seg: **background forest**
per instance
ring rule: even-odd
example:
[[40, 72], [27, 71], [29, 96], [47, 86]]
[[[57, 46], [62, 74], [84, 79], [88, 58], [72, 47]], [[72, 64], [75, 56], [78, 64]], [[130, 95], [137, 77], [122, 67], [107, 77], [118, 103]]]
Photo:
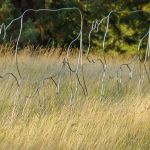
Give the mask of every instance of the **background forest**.
[[[7, 24], [13, 19], [19, 16], [27, 9], [31, 8], [36, 9], [43, 8], [56, 9], [64, 7], [78, 7], [82, 11], [84, 18], [83, 33], [84, 45], [84, 49], [86, 52], [88, 45], [88, 35], [92, 26], [92, 22], [96, 20], [100, 20], [109, 14], [113, 10], [120, 11], [124, 11], [120, 13], [112, 13], [110, 18], [109, 33], [106, 40], [106, 51], [116, 51], [120, 53], [126, 52], [132, 54], [136, 52], [139, 41], [145, 33], [149, 30], [150, 20], [150, 0], [93, 0], [95, 1], [87, 0], [18, 0], [0, 0], [0, 24], [4, 23]], [[46, 11], [35, 13], [30, 12], [26, 14], [24, 18], [23, 31], [22, 36], [20, 42], [20, 46], [24, 45], [31, 44], [49, 47], [56, 47], [60, 46], [64, 50], [72, 40], [76, 37], [79, 32], [80, 28], [80, 16], [79, 12], [73, 10], [67, 11], [55, 12], [46, 12]], [[104, 34], [106, 27], [106, 19], [100, 27], [98, 32], [92, 33], [92, 50], [102, 50], [102, 42]], [[0, 39], [1, 44], [5, 42], [10, 42], [15, 43], [18, 35], [20, 26], [19, 21], [17, 21], [10, 27], [5, 40]], [[79, 47], [79, 41], [73, 46], [75, 47]], [[136, 13], [131, 12], [137, 10], [144, 10]], [[143, 45], [143, 49], [145, 49], [147, 44]]]

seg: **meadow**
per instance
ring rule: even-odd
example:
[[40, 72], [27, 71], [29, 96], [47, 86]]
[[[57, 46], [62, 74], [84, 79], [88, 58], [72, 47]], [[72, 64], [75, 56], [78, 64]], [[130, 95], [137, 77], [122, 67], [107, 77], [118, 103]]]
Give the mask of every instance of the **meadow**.
[[[84, 95], [81, 87], [78, 84], [78, 89], [76, 92], [76, 77], [72, 74], [72, 82], [70, 82], [69, 70], [65, 67], [61, 74], [61, 80], [56, 75], [55, 82], [47, 79], [43, 84], [42, 80], [56, 73], [58, 73], [61, 67], [63, 56], [58, 57], [58, 54], [48, 54], [32, 55], [26, 51], [19, 54], [18, 62], [22, 78], [19, 89], [16, 80], [12, 75], [5, 73], [13, 73], [18, 80], [18, 77], [13, 54], [0, 55], [0, 127], [0, 149], [3, 150], [35, 150], [65, 149], [72, 150], [82, 149], [113, 150], [131, 150], [135, 149], [142, 150], [148, 150], [150, 146], [150, 99], [149, 91], [150, 86], [146, 75], [141, 85], [139, 85], [140, 74], [139, 65], [137, 62], [136, 64], [132, 79], [129, 78], [129, 73], [127, 68], [123, 68], [121, 88], [118, 89], [118, 82], [116, 74], [116, 71], [119, 65], [129, 61], [127, 57], [120, 58], [120, 55], [117, 59], [109, 56], [109, 68], [107, 71], [105, 81], [105, 94], [101, 96], [100, 92], [103, 73], [101, 63], [90, 63], [85, 59], [83, 59], [85, 81], [87, 86], [88, 95]], [[76, 63], [76, 56], [71, 56], [71, 66], [74, 67]], [[54, 83], [58, 81], [61, 82], [59, 91], [59, 95]], [[71, 89], [75, 95], [74, 99], [70, 101]]]

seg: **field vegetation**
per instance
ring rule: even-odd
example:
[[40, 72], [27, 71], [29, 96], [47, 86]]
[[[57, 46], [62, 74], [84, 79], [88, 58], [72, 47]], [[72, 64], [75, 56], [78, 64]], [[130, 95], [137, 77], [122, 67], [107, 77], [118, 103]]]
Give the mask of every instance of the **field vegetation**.
[[[146, 75], [143, 84], [139, 85], [139, 71], [138, 63], [132, 77], [131, 81], [128, 76], [127, 70], [124, 70], [121, 89], [119, 91], [117, 84], [117, 80], [115, 76], [115, 71], [118, 65], [124, 62], [128, 62], [128, 59], [118, 59], [109, 56], [108, 60], [110, 68], [107, 73], [105, 97], [100, 95], [100, 89], [102, 73], [102, 68], [100, 63], [90, 64], [85, 58], [83, 64], [85, 67], [84, 74], [89, 96], [84, 96], [82, 89], [78, 84], [78, 90], [73, 101], [70, 101], [70, 87], [69, 72], [66, 68], [62, 74], [60, 88], [60, 92], [57, 96], [55, 84], [50, 80], [45, 81], [45, 84], [39, 90], [39, 92], [34, 95], [33, 94], [39, 86], [43, 78], [45, 78], [59, 71], [64, 56], [59, 56], [55, 53], [33, 54], [27, 48], [19, 54], [19, 65], [22, 76], [21, 86], [18, 88], [16, 80], [10, 75], [3, 76], [9, 72], [13, 73], [18, 78], [14, 57], [10, 52], [10, 49], [5, 55], [1, 53], [0, 62], [0, 71], [1, 75], [0, 82], [0, 149], [14, 150], [19, 149], [26, 150], [37, 149], [75, 149], [109, 149], [113, 150], [121, 149], [128, 150], [134, 149], [143, 150], [149, 149], [150, 145], [150, 107], [149, 84]], [[76, 63], [76, 55], [74, 54], [71, 58], [71, 62], [72, 68]], [[75, 92], [75, 84], [76, 78], [73, 76], [73, 92]], [[58, 77], [54, 78], [57, 82]]]

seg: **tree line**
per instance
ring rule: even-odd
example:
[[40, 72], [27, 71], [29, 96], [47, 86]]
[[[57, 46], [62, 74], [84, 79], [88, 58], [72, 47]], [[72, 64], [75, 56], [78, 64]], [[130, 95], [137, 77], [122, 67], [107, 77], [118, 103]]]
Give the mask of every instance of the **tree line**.
[[[66, 7], [76, 7], [80, 9], [83, 15], [83, 39], [84, 49], [87, 50], [89, 42], [88, 38], [91, 28], [93, 21], [100, 20], [108, 15], [112, 11], [117, 11], [110, 15], [109, 25], [109, 29], [108, 34], [106, 38], [106, 51], [116, 51], [120, 53], [128, 52], [129, 53], [136, 53], [138, 44], [143, 35], [149, 30], [150, 24], [150, 4], [149, 0], [128, 0], [124, 1], [120, 0], [82, 0], [0, 0], [0, 24], [4, 23], [7, 24], [13, 19], [21, 15], [25, 10], [30, 9], [38, 9], [43, 8], [56, 9]], [[61, 46], [63, 51], [78, 34], [80, 30], [80, 15], [77, 11], [73, 10], [67, 11], [55, 12], [50, 12], [44, 11], [36, 13], [31, 12], [27, 13], [24, 17], [23, 29], [22, 34], [20, 41], [20, 45], [25, 45], [30, 44], [46, 46], [51, 47], [56, 47]], [[92, 32], [91, 37], [91, 50], [102, 50], [103, 45], [102, 43], [107, 24], [108, 19], [105, 19], [99, 28], [98, 33], [96, 30]], [[17, 21], [9, 28], [5, 42], [15, 42], [18, 35], [21, 22]], [[79, 40], [74, 45], [74, 47], [79, 47]], [[146, 39], [145, 42], [142, 46], [144, 50], [146, 47]], [[137, 10], [141, 10], [143, 11], [133, 12]]]

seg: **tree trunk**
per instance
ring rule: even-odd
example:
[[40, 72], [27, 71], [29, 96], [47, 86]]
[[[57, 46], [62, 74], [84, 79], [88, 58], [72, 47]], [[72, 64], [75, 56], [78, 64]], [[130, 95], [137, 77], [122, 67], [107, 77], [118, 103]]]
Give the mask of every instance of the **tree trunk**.
[[45, 0], [12, 0], [12, 2], [16, 8], [21, 9], [22, 13], [23, 12], [28, 9], [36, 9], [45, 8]]
[[[38, 9], [45, 8], [45, 0], [12, 0], [12, 2], [17, 9], [18, 9], [23, 13], [25, 10], [30, 9]], [[24, 17], [24, 21], [26, 21], [30, 18], [35, 21], [37, 18], [36, 14], [33, 12], [28, 12]]]

